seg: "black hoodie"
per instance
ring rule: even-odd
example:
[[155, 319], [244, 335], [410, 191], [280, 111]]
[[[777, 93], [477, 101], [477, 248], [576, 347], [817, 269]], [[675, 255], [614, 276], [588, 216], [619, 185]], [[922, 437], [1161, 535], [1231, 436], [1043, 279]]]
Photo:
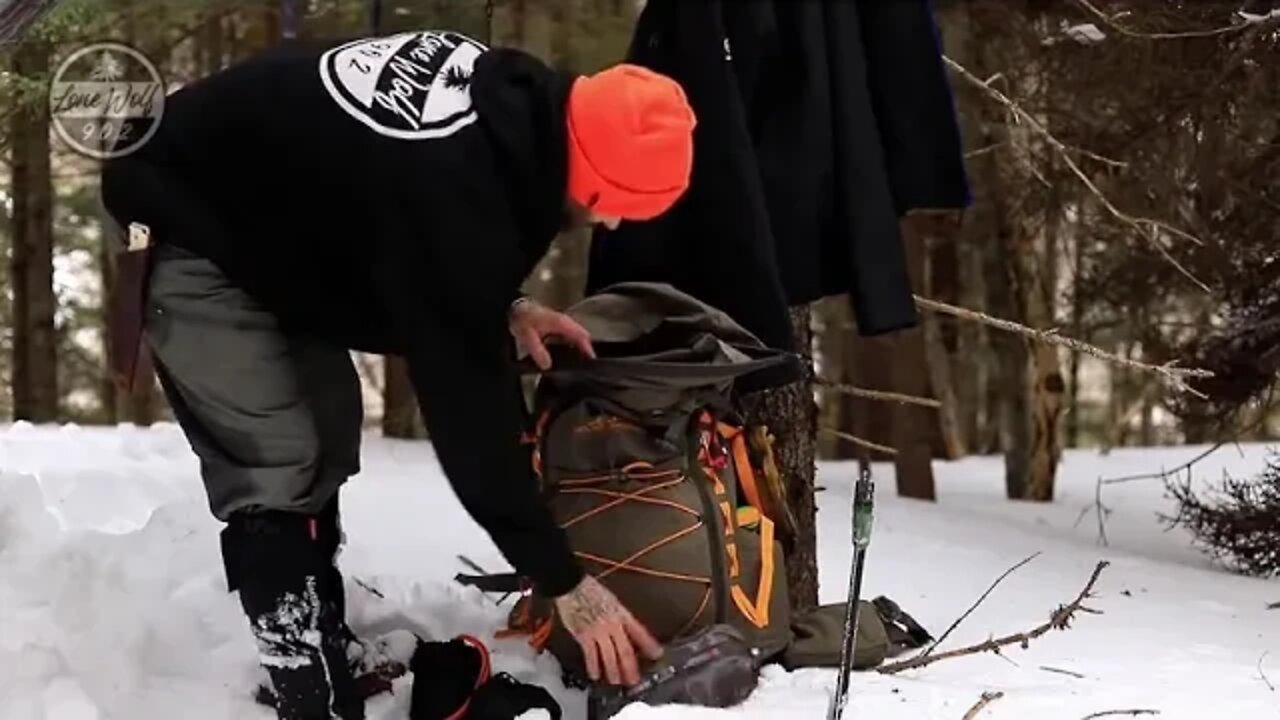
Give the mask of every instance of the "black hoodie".
[[457, 33], [423, 32], [337, 44], [282, 46], [169, 95], [159, 131], [137, 152], [107, 164], [102, 178], [105, 204], [119, 223], [146, 222], [157, 242], [183, 247], [215, 262], [233, 281], [277, 315], [286, 329], [357, 350], [404, 355], [439, 459], [460, 500], [516, 569], [553, 596], [569, 591], [582, 576], [565, 539], [538, 497], [527, 454], [518, 444], [524, 421], [506, 314], [523, 280], [548, 249], [564, 218], [567, 165], [565, 107], [572, 78], [517, 50], [488, 49]]

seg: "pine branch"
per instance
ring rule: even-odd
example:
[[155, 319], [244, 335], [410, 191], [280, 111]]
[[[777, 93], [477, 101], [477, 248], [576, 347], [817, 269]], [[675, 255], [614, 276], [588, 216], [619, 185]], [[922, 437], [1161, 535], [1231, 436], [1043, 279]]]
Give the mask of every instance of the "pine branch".
[[1116, 219], [1130, 226], [1141, 236], [1148, 236], [1150, 241], [1160, 254], [1182, 274], [1205, 292], [1211, 292], [1210, 288], [1199, 280], [1170, 254], [1159, 237], [1159, 232], [1181, 237], [1197, 245], [1204, 244], [1199, 238], [1164, 222], [1152, 218], [1138, 217], [1123, 212], [1113, 203], [1072, 157], [1071, 148], [1054, 136], [1031, 114], [999, 90], [993, 87], [990, 81], [983, 81], [971, 73], [968, 69], [944, 54], [943, 61], [966, 80], [1002, 104], [1043, 138], [1056, 150], [1072, 173], [1077, 176], [1089, 191], [1096, 196], [1106, 210]]
[[905, 404], [937, 409], [942, 407], [942, 403], [938, 400], [884, 391], [872, 390], [820, 378], [815, 381], [820, 386], [853, 397], [901, 404]]
[[1166, 383], [1181, 391], [1206, 399], [1205, 395], [1186, 384], [1188, 378], [1213, 378], [1213, 373], [1207, 370], [1179, 367], [1175, 364], [1155, 365], [1127, 358], [1108, 352], [1079, 340], [1061, 335], [1056, 329], [1034, 329], [1015, 322], [994, 317], [984, 313], [928, 299], [917, 295], [915, 299], [917, 305], [923, 309], [977, 322], [1041, 342], [1061, 346], [1115, 364], [1143, 371], [1157, 373]]
[[1083, 602], [1091, 596], [1092, 590], [1103, 569], [1110, 564], [1106, 561], [1099, 561], [1085, 587], [1072, 602], [1056, 609], [1051, 615], [1048, 621], [1029, 631], [992, 639], [973, 645], [926, 657], [917, 657], [881, 666], [877, 671], [882, 674], [894, 674], [907, 670], [926, 666], [946, 659], [986, 652], [994, 652], [998, 654], [1001, 648], [1016, 644], [1025, 649], [1031, 641], [1054, 629], [1061, 630], [1068, 629], [1077, 612], [1100, 613], [1084, 606]]
[[898, 451], [894, 448], [878, 444], [851, 434], [827, 426], [823, 426], [818, 429], [833, 436], [851, 443], [856, 446], [880, 452], [887, 455], [894, 456], [898, 455]]
[[1008, 569], [996, 579], [971, 607], [949, 626], [940, 637], [919, 654], [919, 660], [927, 657], [966, 619], [977, 609], [1004, 579], [1014, 572], [1038, 557], [1042, 553], [1036, 552]]
[[978, 716], [988, 705], [1004, 696], [1003, 691], [998, 691], [992, 692], [988, 691], [983, 693], [979, 699], [965, 714], [962, 720], [975, 720]]

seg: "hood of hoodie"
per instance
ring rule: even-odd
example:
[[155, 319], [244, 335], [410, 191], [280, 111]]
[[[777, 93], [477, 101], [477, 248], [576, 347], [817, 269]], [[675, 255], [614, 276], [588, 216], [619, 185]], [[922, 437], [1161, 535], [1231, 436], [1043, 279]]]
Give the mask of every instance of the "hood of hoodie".
[[568, 162], [566, 110], [569, 93], [577, 76], [550, 68], [535, 57], [518, 50], [501, 48], [487, 51], [477, 59], [471, 81], [471, 93], [479, 124], [486, 133], [495, 151], [509, 196], [519, 219], [521, 249], [529, 270], [538, 262], [561, 228], [565, 214]]

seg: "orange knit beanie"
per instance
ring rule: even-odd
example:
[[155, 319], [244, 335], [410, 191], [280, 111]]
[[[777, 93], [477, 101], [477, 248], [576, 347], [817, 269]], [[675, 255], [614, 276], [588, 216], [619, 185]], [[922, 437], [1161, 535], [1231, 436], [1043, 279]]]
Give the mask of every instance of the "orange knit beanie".
[[568, 194], [574, 201], [602, 216], [636, 220], [650, 219], [665, 212], [689, 186], [693, 154], [692, 131], [697, 121], [681, 87], [674, 80], [636, 65], [620, 64], [590, 76], [577, 78], [569, 95], [567, 117], [569, 143]]

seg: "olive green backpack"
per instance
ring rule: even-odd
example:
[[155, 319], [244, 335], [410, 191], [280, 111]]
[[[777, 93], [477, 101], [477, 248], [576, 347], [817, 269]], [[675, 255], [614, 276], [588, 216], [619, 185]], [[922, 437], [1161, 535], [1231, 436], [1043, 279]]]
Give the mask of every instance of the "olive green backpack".
[[[730, 624], [766, 659], [791, 667], [838, 666], [845, 606], [831, 605], [794, 617], [789, 604], [783, 543], [795, 532], [767, 428], [746, 424], [734, 404], [735, 392], [794, 381], [801, 366], [793, 355], [768, 349], [722, 313], [662, 284], [628, 283], [607, 288], [567, 311], [593, 335], [598, 358], [588, 361], [558, 354], [553, 371], [542, 375], [534, 394], [532, 431], [527, 438], [533, 465], [548, 505], [583, 567], [609, 588], [662, 643], [685, 638], [714, 624]], [[559, 622], [548, 599], [526, 592], [512, 612], [506, 635], [527, 635], [531, 645], [557, 656], [569, 680], [583, 679], [583, 660], [577, 644]], [[855, 668], [873, 667], [897, 649], [918, 645], [928, 635], [912, 621], [915, 637], [898, 625], [907, 623], [889, 600], [879, 599], [861, 604]]]

